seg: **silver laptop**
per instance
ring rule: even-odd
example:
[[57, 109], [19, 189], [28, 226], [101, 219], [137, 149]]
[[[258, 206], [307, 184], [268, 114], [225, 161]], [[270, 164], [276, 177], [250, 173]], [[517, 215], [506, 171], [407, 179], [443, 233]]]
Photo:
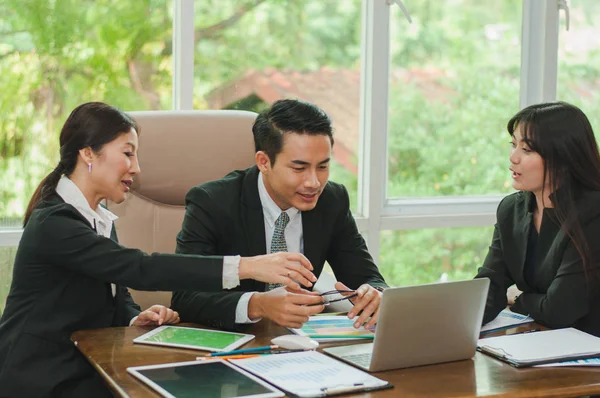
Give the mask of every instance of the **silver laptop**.
[[378, 322], [373, 343], [339, 346], [322, 349], [327, 353], [368, 371], [380, 371], [467, 359], [474, 356], [481, 326], [489, 285], [489, 278], [386, 289], [383, 293]]

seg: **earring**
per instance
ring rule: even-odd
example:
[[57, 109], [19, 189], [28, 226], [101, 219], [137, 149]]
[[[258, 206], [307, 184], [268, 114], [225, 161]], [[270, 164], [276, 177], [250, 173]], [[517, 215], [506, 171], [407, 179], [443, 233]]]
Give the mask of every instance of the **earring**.
[[88, 163], [88, 172], [91, 173], [92, 169], [92, 164], [90, 163]]

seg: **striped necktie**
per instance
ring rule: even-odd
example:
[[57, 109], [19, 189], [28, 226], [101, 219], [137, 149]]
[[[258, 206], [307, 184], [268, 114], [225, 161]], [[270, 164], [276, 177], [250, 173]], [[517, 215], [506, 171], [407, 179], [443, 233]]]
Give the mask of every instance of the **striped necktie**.
[[[285, 239], [284, 231], [286, 227], [290, 220], [289, 216], [286, 212], [282, 212], [275, 222], [274, 225], [274, 231], [271, 242], [271, 253], [283, 252], [287, 251], [287, 245]], [[278, 287], [283, 286], [282, 284], [273, 284], [269, 283], [266, 290], [271, 290]]]

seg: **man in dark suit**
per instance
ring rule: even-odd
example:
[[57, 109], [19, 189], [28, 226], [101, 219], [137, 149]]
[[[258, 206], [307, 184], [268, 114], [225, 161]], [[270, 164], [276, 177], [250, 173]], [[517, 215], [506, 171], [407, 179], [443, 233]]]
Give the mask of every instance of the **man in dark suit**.
[[[253, 126], [256, 154], [256, 165], [248, 169], [232, 172], [223, 179], [206, 183], [192, 188], [186, 197], [186, 212], [181, 231], [177, 237], [177, 253], [213, 255], [260, 255], [279, 251], [303, 253], [311, 262], [316, 276], [320, 275], [326, 260], [339, 280], [335, 287], [340, 290], [357, 289], [358, 296], [350, 300], [355, 304], [348, 317], [356, 318], [355, 326], [373, 326], [377, 320], [382, 289], [387, 286], [371, 256], [351, 214], [348, 194], [344, 186], [328, 181], [333, 139], [331, 122], [328, 116], [316, 106], [297, 100], [279, 100], [272, 107], [258, 116]], [[322, 298], [306, 290], [293, 291], [248, 279], [233, 291], [215, 293], [183, 291], [173, 292], [172, 307], [178, 311], [183, 321], [194, 321], [222, 328], [233, 329], [240, 324], [251, 323], [266, 317], [285, 327], [300, 327], [311, 315], [322, 311]]]

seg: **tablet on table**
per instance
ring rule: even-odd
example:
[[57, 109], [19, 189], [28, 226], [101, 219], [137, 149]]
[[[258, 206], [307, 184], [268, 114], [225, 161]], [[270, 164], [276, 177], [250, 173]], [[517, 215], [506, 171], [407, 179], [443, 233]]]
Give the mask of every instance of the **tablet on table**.
[[157, 328], [133, 340], [134, 343], [148, 344], [181, 348], [187, 348], [217, 352], [228, 351], [235, 349], [246, 343], [254, 339], [254, 335], [221, 331], [186, 327], [167, 325]]
[[284, 397], [283, 393], [256, 377], [247, 372], [219, 359], [208, 361], [194, 361], [157, 365], [131, 367], [126, 369], [129, 373], [146, 384], [164, 397], [171, 398], [202, 397], [207, 398], [253, 398]]

